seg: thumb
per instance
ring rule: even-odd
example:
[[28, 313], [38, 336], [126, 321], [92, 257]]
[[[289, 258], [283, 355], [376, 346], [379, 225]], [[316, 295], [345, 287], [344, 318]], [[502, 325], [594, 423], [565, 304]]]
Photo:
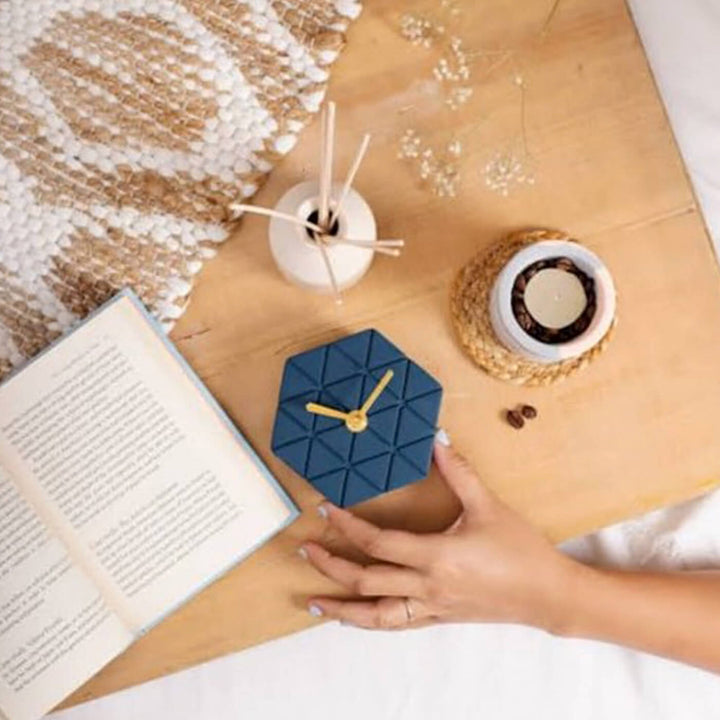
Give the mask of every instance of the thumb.
[[434, 447], [434, 459], [443, 478], [449, 487], [459, 499], [467, 516], [478, 516], [484, 507], [491, 499], [491, 495], [479, 479], [476, 473], [465, 458], [453, 449], [448, 436], [444, 430], [439, 430], [436, 436]]

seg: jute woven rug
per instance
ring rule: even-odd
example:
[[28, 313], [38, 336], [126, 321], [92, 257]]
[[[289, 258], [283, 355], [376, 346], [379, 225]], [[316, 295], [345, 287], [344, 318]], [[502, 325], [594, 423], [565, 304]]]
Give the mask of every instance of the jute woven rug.
[[228, 203], [252, 196], [277, 158], [291, 149], [299, 132], [322, 103], [329, 67], [341, 49], [348, 24], [361, 11], [357, 0], [0, 0], [0, 377], [32, 355], [124, 285], [132, 286], [167, 329], [183, 312], [194, 276], [227, 234]]

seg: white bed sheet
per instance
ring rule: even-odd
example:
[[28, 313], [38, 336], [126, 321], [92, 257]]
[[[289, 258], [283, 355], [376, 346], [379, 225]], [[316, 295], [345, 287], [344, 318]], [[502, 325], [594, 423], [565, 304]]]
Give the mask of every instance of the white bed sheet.
[[[654, 657], [595, 642], [557, 639], [531, 629], [507, 626], [445, 626], [407, 633], [375, 633], [329, 624], [237, 654], [53, 715], [56, 720], [148, 720], [160, 717], [181, 720], [252, 718], [266, 720], [325, 718], [392, 720], [435, 718], [510, 720], [515, 718], [604, 720], [610, 718], [705, 720], [720, 718], [720, 679], [708, 673]], [[631, 0], [633, 11], [716, 247], [720, 249], [720, 94], [716, 90], [720, 67], [720, 0]], [[569, 552], [621, 564], [666, 567], [720, 566], [720, 493], [695, 502], [624, 523], [568, 545]]]

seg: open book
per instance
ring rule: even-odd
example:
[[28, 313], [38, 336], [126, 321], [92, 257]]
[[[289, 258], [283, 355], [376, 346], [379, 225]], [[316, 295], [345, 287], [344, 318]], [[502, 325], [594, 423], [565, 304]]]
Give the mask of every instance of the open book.
[[295, 507], [131, 292], [125, 290], [73, 331], [0, 386], [0, 719], [36, 720], [129, 646], [138, 636], [297, 517]]

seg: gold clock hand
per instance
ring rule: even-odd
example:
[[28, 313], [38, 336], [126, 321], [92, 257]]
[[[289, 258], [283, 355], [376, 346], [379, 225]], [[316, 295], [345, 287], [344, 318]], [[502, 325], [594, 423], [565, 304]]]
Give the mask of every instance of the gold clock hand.
[[305, 407], [308, 412], [328, 417], [347, 421], [349, 414], [345, 412], [312, 402], [308, 402]]
[[359, 410], [359, 412], [365, 416], [372, 406], [377, 400], [382, 392], [392, 379], [394, 375], [393, 370], [387, 370], [376, 386], [367, 398], [365, 402]]

